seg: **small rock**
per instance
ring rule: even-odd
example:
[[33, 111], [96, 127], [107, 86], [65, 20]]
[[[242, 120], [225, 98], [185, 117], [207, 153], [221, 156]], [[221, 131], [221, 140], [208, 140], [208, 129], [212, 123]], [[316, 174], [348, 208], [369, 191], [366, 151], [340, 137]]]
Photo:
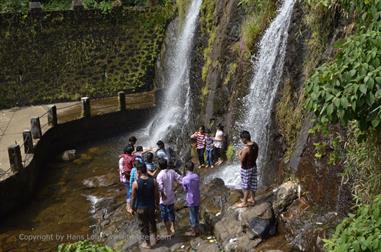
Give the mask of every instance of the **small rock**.
[[62, 160], [65, 161], [74, 161], [72, 160], [76, 159], [76, 150], [74, 149], [70, 150], [68, 150], [64, 151], [62, 155], [61, 156]]

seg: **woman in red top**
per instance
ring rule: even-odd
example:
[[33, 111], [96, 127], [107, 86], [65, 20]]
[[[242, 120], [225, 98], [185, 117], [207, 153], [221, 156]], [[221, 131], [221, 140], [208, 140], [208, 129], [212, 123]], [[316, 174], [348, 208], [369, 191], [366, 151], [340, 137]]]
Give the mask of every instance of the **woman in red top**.
[[199, 162], [200, 167], [204, 165], [204, 159], [205, 143], [205, 139], [206, 137], [205, 132], [205, 128], [204, 126], [200, 126], [199, 130], [193, 134], [192, 134], [191, 138], [194, 139], [196, 139], [196, 146]]

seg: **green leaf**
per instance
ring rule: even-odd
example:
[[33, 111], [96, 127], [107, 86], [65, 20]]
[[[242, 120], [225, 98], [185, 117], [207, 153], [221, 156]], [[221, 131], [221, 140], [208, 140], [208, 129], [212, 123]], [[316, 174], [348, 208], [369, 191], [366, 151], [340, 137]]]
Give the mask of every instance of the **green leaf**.
[[375, 77], [375, 81], [376, 79], [377, 84], [381, 85], [381, 77]]
[[342, 97], [341, 100], [341, 104], [345, 110], [348, 106], [348, 101], [346, 97]]
[[380, 123], [380, 119], [378, 118], [374, 118], [376, 119], [373, 119], [371, 123], [372, 123], [372, 127], [375, 128], [377, 128], [378, 127]]
[[364, 84], [362, 84], [362, 86], [361, 84], [359, 88], [362, 93], [365, 94], [367, 93], [367, 86]]

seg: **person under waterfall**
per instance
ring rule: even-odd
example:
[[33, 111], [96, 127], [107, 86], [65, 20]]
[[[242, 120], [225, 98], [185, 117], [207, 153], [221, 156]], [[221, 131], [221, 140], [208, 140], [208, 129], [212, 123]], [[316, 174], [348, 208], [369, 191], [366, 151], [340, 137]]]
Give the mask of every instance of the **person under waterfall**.
[[258, 155], [259, 148], [256, 142], [252, 141], [249, 131], [241, 131], [240, 136], [241, 140], [245, 146], [240, 150], [238, 155], [240, 160], [241, 166], [240, 174], [241, 176], [241, 185], [243, 193], [243, 197], [242, 202], [237, 205], [237, 207], [247, 207], [255, 204], [255, 193], [257, 189], [257, 169], [256, 162]]

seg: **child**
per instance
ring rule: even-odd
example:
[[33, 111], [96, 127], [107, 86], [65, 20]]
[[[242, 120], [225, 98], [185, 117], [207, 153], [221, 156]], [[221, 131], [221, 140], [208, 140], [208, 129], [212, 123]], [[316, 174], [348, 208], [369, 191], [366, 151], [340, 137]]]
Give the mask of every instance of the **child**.
[[213, 156], [214, 140], [212, 136], [210, 135], [212, 131], [208, 130], [205, 137], [206, 154], [207, 160], [208, 168], [214, 168], [213, 163]]

